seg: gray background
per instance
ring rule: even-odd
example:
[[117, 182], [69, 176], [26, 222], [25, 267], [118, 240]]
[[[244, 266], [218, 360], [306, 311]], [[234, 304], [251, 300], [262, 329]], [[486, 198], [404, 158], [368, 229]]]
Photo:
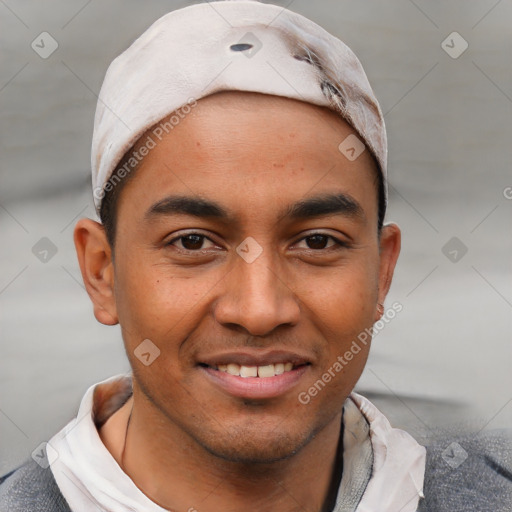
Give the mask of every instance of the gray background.
[[[375, 400], [396, 426], [402, 426], [418, 437], [435, 426], [465, 419], [483, 429], [512, 425], [511, 319], [512, 179], [511, 167], [512, 89], [510, 57], [512, 50], [512, 2], [504, 0], [450, 1], [288, 0], [280, 3], [314, 20], [346, 42], [360, 58], [385, 113], [389, 144], [390, 203], [387, 220], [398, 222], [403, 232], [403, 247], [387, 306], [399, 300], [404, 310], [375, 338], [369, 363], [356, 389]], [[71, 1], [0, 0], [0, 109], [1, 186], [0, 190], [1, 258], [0, 289], [0, 470], [7, 470], [27, 456], [71, 419], [87, 386], [129, 368], [118, 328], [97, 324], [81, 280], [72, 239], [73, 225], [82, 215], [95, 218], [90, 185], [89, 151], [97, 96], [108, 64], [157, 18], [170, 10], [193, 3], [184, 1], [87, 0]], [[42, 59], [30, 46], [43, 31], [49, 32], [60, 46], [48, 59]], [[450, 57], [441, 44], [455, 30], [470, 46], [457, 58]], [[50, 239], [57, 252], [42, 262], [36, 251], [43, 237]], [[446, 42], [459, 51], [461, 42]], [[459, 247], [446, 245], [455, 236]]]

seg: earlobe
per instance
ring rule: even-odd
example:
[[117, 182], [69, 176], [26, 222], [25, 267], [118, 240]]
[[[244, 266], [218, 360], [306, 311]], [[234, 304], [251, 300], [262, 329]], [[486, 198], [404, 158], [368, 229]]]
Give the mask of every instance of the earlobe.
[[114, 325], [118, 323], [118, 319], [114, 291], [114, 271], [111, 250], [102, 225], [91, 219], [85, 218], [78, 221], [74, 230], [74, 241], [83, 281], [94, 308], [94, 315], [99, 322], [106, 325]]
[[395, 267], [400, 253], [401, 245], [401, 232], [399, 226], [393, 223], [385, 224], [382, 229], [379, 247], [379, 272], [378, 297], [375, 318], [377, 322], [382, 316], [384, 312], [384, 302], [391, 285]]

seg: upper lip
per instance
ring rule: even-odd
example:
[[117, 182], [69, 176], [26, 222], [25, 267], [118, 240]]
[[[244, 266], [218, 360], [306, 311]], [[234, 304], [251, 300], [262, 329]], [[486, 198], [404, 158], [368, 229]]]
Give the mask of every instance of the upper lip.
[[260, 352], [248, 351], [226, 352], [218, 353], [199, 359], [199, 363], [205, 364], [209, 366], [215, 366], [231, 364], [237, 364], [245, 366], [264, 366], [272, 364], [291, 362], [295, 366], [311, 363], [311, 359], [304, 355], [297, 352], [281, 350], [271, 350], [273, 351]]

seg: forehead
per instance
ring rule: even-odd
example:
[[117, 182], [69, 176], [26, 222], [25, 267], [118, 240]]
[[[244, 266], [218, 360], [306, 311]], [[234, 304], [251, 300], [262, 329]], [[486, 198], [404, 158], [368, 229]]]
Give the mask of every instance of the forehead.
[[352, 162], [340, 151], [339, 146], [349, 136], [355, 137], [354, 129], [338, 115], [326, 108], [287, 98], [255, 93], [229, 91], [215, 94], [199, 100], [196, 107], [167, 133], [155, 141], [154, 128], [143, 135], [134, 149], [137, 153], [150, 137], [154, 143], [150, 152], [142, 159], [132, 184], [127, 183], [127, 198], [132, 206], [145, 203], [147, 209], [171, 194], [207, 197], [218, 203], [231, 202], [235, 211], [237, 202], [241, 210], [256, 209], [266, 201], [265, 209], [272, 205], [272, 201], [289, 199], [322, 193], [345, 192], [349, 195], [360, 195], [365, 190], [375, 197], [374, 179], [377, 166], [368, 149]]

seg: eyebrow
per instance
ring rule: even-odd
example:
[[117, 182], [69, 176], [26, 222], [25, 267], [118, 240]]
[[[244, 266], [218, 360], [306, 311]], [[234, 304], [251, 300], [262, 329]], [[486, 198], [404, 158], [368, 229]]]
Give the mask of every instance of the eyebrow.
[[[300, 220], [330, 215], [341, 215], [351, 218], [366, 221], [366, 216], [364, 210], [358, 201], [346, 193], [333, 193], [331, 194], [323, 194], [307, 198], [287, 206], [278, 215], [279, 219], [286, 218], [292, 220]], [[226, 221], [234, 218], [232, 212], [214, 201], [192, 196], [183, 196], [176, 195], [166, 197], [153, 204], [145, 213], [144, 218], [148, 222], [160, 216], [181, 215], [187, 215], [202, 218], [212, 218]]]

